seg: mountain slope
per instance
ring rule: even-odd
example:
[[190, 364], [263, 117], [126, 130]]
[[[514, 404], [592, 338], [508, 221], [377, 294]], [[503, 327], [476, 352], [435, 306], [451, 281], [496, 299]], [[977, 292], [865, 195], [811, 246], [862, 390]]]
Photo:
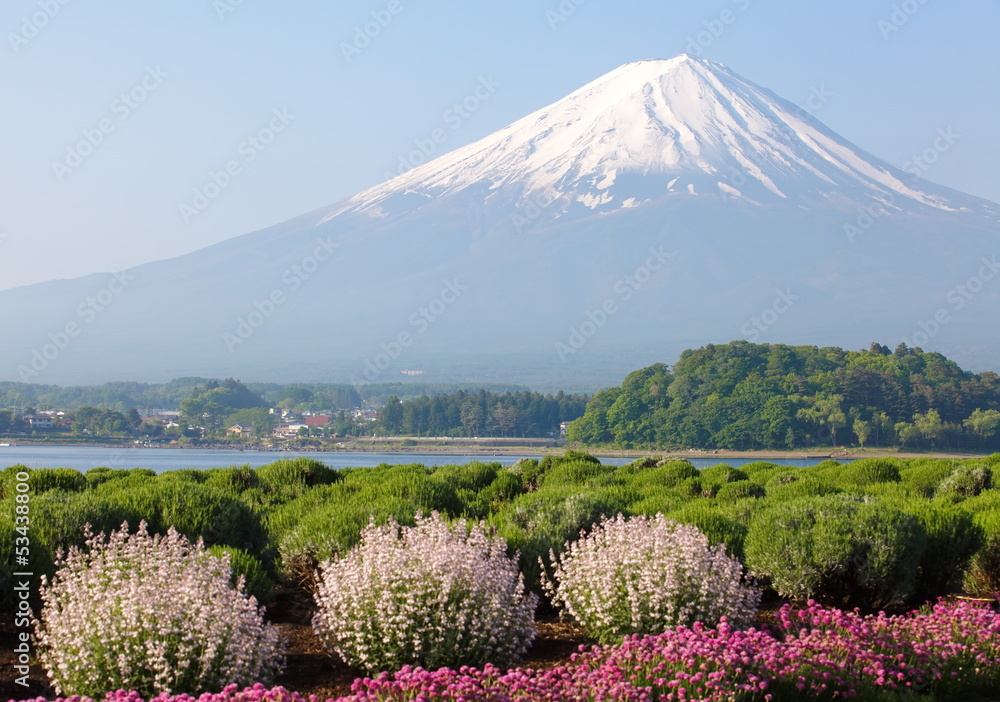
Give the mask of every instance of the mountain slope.
[[[505, 380], [545, 386], [590, 387], [611, 383], [633, 367], [670, 358], [684, 348], [739, 338], [851, 346], [900, 340], [945, 352], [969, 368], [997, 367], [995, 319], [1000, 290], [980, 274], [997, 251], [1000, 207], [918, 179], [856, 148], [798, 108], [713, 62], [685, 57], [626, 64], [559, 101], [495, 133], [330, 207], [178, 258], [137, 267], [121, 282], [105, 274], [0, 292], [0, 320], [6, 339], [0, 350], [0, 377], [45, 382], [89, 382], [126, 378], [156, 380], [182, 375], [237, 375], [246, 378], [372, 381], [401, 378], [401, 370], [424, 370], [423, 380]], [[958, 308], [948, 295], [975, 276], [980, 288]]]

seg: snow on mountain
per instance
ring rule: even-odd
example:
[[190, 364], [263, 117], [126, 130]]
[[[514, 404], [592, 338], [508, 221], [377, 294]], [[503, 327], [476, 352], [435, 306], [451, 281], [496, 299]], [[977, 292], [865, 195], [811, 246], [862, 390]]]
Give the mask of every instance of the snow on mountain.
[[[486, 183], [490, 194], [511, 202], [538, 198], [558, 205], [549, 209], [558, 216], [578, 209], [606, 212], [631, 207], [663, 195], [715, 195], [755, 203], [783, 202], [806, 207], [832, 205], [854, 207], [879, 203], [898, 211], [916, 204], [944, 211], [975, 209], [977, 205], [933, 187], [853, 146], [815, 120], [807, 111], [740, 77], [719, 63], [684, 55], [668, 60], [647, 60], [625, 64], [554, 103], [489, 136], [356, 195], [327, 216], [360, 211], [384, 215], [394, 210], [392, 202], [402, 194], [438, 198]], [[412, 206], [413, 198], [405, 198], [404, 209]]]
[[[629, 63], [497, 132], [336, 204], [178, 258], [146, 264], [128, 272], [128, 285], [97, 311], [86, 302], [107, 295], [108, 274], [0, 291], [0, 378], [59, 384], [199, 375], [268, 380], [384, 381], [401, 379], [400, 370], [422, 370], [425, 381], [513, 381], [549, 388], [598, 388], [643, 365], [674, 358], [682, 349], [737, 339], [854, 347], [902, 342], [944, 352], [973, 369], [997, 368], [1000, 276], [993, 274], [1000, 249], [1000, 206], [914, 177], [845, 141], [804, 110], [711, 61], [682, 57]], [[972, 299], [957, 291], [975, 289]]]

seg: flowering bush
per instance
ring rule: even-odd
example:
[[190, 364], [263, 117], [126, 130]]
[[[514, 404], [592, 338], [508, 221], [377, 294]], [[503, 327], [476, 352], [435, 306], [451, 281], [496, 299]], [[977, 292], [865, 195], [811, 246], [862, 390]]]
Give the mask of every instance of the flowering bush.
[[195, 546], [171, 528], [165, 536], [150, 536], [143, 521], [135, 534], [129, 536], [127, 523], [107, 537], [85, 530], [87, 550], [73, 548], [56, 563], [58, 569], [51, 583], [43, 580], [41, 620], [35, 623], [40, 658], [57, 693], [96, 696], [115, 689], [132, 690], [144, 695], [181, 692], [190, 693], [222, 689], [225, 685], [270, 681], [281, 665], [282, 649], [276, 628], [265, 625], [256, 601], [231, 586], [228, 559], [207, 555], [200, 540]]
[[401, 527], [393, 520], [379, 527], [373, 522], [363, 530], [360, 543], [345, 556], [323, 565], [315, 598], [319, 608], [312, 624], [321, 641], [348, 664], [370, 671], [399, 668], [409, 663], [433, 667], [464, 664], [507, 663], [521, 656], [536, 634], [533, 617], [538, 598], [526, 592], [515, 559], [507, 557], [504, 539], [489, 537], [482, 525], [468, 525], [463, 519], [449, 525], [436, 511], [429, 517], [417, 514], [415, 527]]
[[[569, 663], [546, 670], [514, 669], [505, 672], [489, 663], [481, 669], [465, 667], [432, 671], [405, 666], [400, 671], [354, 681], [350, 695], [338, 702], [397, 702], [404, 700], [451, 702], [501, 702], [547, 700], [566, 702], [613, 700], [617, 702], [685, 701], [690, 702], [821, 700], [852, 698], [863, 700], [951, 700], [994, 699], [1000, 691], [1000, 614], [989, 607], [967, 602], [940, 605], [904, 616], [867, 616], [820, 607], [811, 602], [799, 611], [787, 605], [779, 611], [776, 631], [736, 630], [723, 621], [714, 629], [699, 624], [677, 627], [655, 636], [630, 636], [618, 647], [582, 649]], [[203, 694], [197, 702], [317, 702], [316, 698], [256, 685], [241, 691], [232, 685], [218, 694]], [[142, 702], [137, 693], [120, 691], [108, 694], [104, 702]], [[161, 695], [150, 702], [195, 702], [194, 697]]]
[[788, 604], [779, 612], [779, 631], [737, 630], [724, 621], [714, 630], [699, 624], [677, 627], [655, 636], [629, 636], [620, 647], [595, 648], [574, 655], [571, 664], [542, 671], [522, 669], [503, 672], [495, 668], [428, 671], [410, 668], [353, 683], [352, 696], [339, 702], [386, 702], [409, 699], [450, 701], [467, 700], [561, 700], [572, 702], [600, 699], [633, 702], [664, 700], [718, 702], [735, 700], [894, 699], [910, 699], [918, 692], [935, 699], [975, 699], [978, 694], [996, 694], [1000, 686], [1000, 616], [989, 608], [969, 603], [939, 604], [929, 611], [900, 617], [872, 616], [821, 608], [810, 601], [808, 608], [795, 612]]
[[552, 556], [554, 567], [553, 578], [545, 583], [554, 603], [561, 606], [578, 621], [588, 634], [605, 643], [636, 633], [658, 633], [671, 626], [699, 622], [714, 625], [725, 617], [738, 624], [748, 622], [754, 615], [761, 594], [743, 582], [742, 567], [738, 560], [727, 555], [724, 546], [710, 546], [707, 537], [695, 527], [674, 522], [659, 514], [654, 517], [604, 519], [578, 541], [567, 545], [561, 557]]

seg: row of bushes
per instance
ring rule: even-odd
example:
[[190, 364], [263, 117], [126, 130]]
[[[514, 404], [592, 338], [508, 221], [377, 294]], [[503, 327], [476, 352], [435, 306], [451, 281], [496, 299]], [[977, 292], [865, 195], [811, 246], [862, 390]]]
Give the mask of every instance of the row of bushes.
[[[418, 465], [365, 467], [335, 471], [311, 459], [282, 460], [261, 468], [237, 467], [205, 471], [179, 470], [156, 475], [146, 470], [93, 469], [85, 474], [67, 469], [29, 471], [34, 572], [50, 572], [55, 550], [82, 543], [83, 524], [107, 533], [122, 523], [145, 520], [154, 534], [173, 526], [184, 535], [231, 554], [234, 570], [246, 576], [251, 592], [267, 602], [273, 579], [293, 584], [313, 581], [317, 564], [354, 547], [369, 520], [413, 525], [418, 511], [484, 521], [519, 554], [527, 585], [542, 595], [542, 572], [567, 542], [606, 516], [659, 514], [699, 528], [714, 543], [721, 543], [782, 596], [864, 607], [925, 600], [963, 586], [972, 593], [988, 595], [1000, 590], [1000, 491], [993, 485], [993, 471], [1000, 462], [1000, 454], [971, 460], [869, 458], [844, 464], [832, 460], [804, 469], [759, 462], [736, 468], [721, 464], [700, 471], [687, 461], [646, 458], [621, 467], [606, 466], [587, 454], [569, 451], [564, 455], [521, 461], [510, 467], [476, 462], [435, 468]], [[14, 467], [0, 473], [0, 580], [9, 576], [14, 537]]]
[[[522, 654], [536, 633], [532, 616], [535, 604], [503, 542], [481, 526], [418, 514], [416, 527], [368, 524], [357, 547], [322, 566], [314, 627], [321, 640], [348, 664], [379, 676], [354, 682], [351, 699], [362, 701], [420, 699], [698, 700], [913, 699], [959, 700], [1000, 692], [1000, 615], [986, 607], [965, 602], [938, 605], [903, 617], [869, 616], [808, 604], [806, 609], [781, 608], [776, 626], [744, 629], [752, 621], [760, 593], [745, 583], [741, 565], [694, 528], [658, 516], [604, 520], [557, 557], [551, 592], [593, 636], [615, 645], [574, 655], [570, 664], [547, 671], [502, 670]], [[264, 691], [282, 665], [282, 646], [275, 627], [265, 623], [255, 601], [243, 594], [241, 580], [232, 587], [226, 558], [215, 558], [171, 529], [165, 537], [147, 535], [144, 522], [133, 535], [125, 527], [107, 537], [87, 535], [87, 549], [70, 549], [52, 583], [42, 586], [44, 605], [36, 631], [41, 657], [58, 693], [116, 698], [126, 690], [124, 701], [208, 692], [213, 701], [271, 699]], [[241, 695], [236, 688], [262, 682]], [[279, 692], [278, 700], [301, 699]]]

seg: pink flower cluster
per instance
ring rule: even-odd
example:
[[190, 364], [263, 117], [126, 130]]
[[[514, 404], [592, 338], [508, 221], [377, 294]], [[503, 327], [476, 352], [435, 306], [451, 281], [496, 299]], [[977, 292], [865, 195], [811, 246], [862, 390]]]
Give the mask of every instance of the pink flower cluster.
[[[780, 624], [774, 631], [732, 629], [724, 620], [715, 630], [699, 624], [678, 627], [659, 635], [628, 637], [621, 646], [583, 650], [567, 665], [548, 670], [514, 669], [505, 672], [494, 666], [429, 671], [412, 667], [355, 681], [351, 694], [338, 702], [501, 702], [545, 700], [556, 702], [611, 700], [623, 702], [684, 701], [841, 699], [846, 697], [871, 698], [872, 693], [899, 691], [901, 700], [923, 693], [951, 698], [976, 698], [976, 693], [1000, 691], [1000, 615], [992, 608], [968, 602], [945, 603], [903, 616], [868, 616], [810, 605], [800, 611], [786, 605], [779, 614]], [[150, 702], [319, 702], [280, 688], [269, 690], [259, 685], [239, 692], [233, 685], [219, 694], [198, 697], [161, 695]], [[105, 702], [143, 702], [136, 694], [120, 692], [108, 694]]]

